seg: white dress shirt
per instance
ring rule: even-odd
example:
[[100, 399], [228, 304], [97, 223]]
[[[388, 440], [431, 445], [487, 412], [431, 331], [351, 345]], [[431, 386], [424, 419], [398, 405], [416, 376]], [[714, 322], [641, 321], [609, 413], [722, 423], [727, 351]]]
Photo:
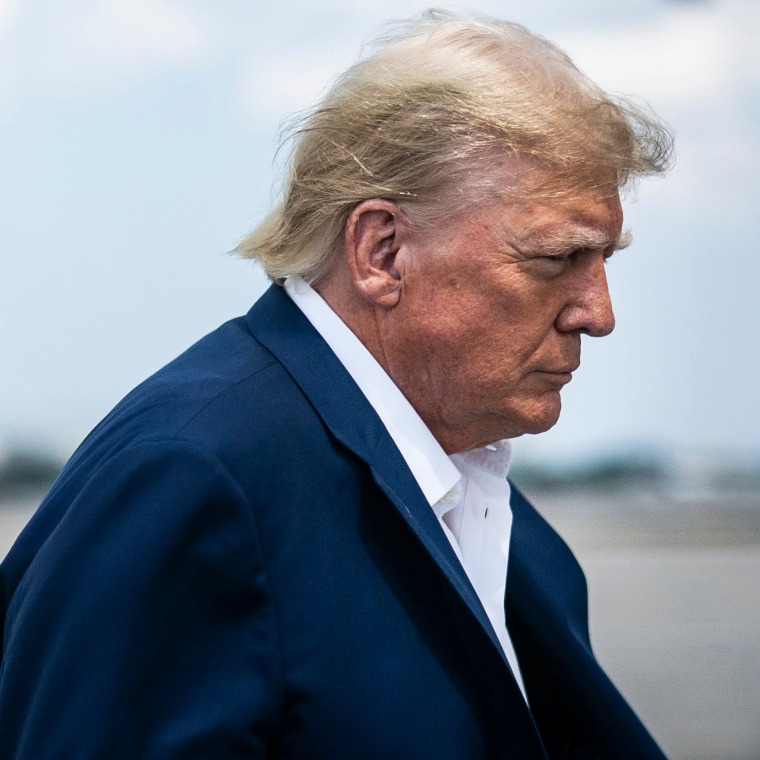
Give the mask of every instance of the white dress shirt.
[[286, 292], [328, 344], [373, 407], [391, 436], [436, 515], [446, 536], [463, 567], [487, 614], [522, 693], [526, 694], [515, 651], [506, 626], [504, 607], [512, 514], [509, 504], [510, 489], [506, 479], [511, 459], [511, 443], [507, 440], [469, 451], [448, 456], [406, 398], [364, 345], [311, 286], [300, 278], [289, 277], [285, 282]]

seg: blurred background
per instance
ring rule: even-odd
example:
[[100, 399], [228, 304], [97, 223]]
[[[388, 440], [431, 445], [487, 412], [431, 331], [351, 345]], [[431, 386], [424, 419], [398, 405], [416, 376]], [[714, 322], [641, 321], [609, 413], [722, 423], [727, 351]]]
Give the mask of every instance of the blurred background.
[[[589, 578], [593, 641], [599, 656], [671, 758], [743, 760], [760, 757], [760, 416], [758, 412], [760, 259], [755, 230], [760, 198], [760, 4], [755, 0], [532, 0], [481, 0], [470, 9], [515, 20], [559, 43], [593, 79], [610, 91], [647, 101], [671, 126], [677, 137], [678, 163], [667, 180], [644, 181], [626, 205], [626, 224], [634, 233], [635, 245], [611, 260], [608, 272], [619, 325], [611, 337], [584, 344], [583, 366], [564, 393], [564, 415], [553, 431], [517, 441], [514, 477], [574, 548]], [[415, 1], [284, 0], [277, 5], [249, 0], [0, 0], [0, 557], [5, 553], [63, 462], [90, 428], [134, 385], [222, 321], [245, 312], [267, 284], [258, 268], [228, 254], [268, 208], [274, 195], [276, 134], [284, 117], [313, 103], [331, 80], [356, 58], [360, 44], [384, 22], [418, 12], [428, 4]]]

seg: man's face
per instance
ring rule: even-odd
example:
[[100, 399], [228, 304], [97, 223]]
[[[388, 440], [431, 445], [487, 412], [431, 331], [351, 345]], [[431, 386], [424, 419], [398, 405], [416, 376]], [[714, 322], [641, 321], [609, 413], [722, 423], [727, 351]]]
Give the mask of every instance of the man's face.
[[605, 261], [619, 245], [623, 215], [617, 194], [589, 191], [572, 201], [530, 202], [525, 200], [496, 204], [458, 217], [439, 227], [433, 235], [413, 232], [407, 252], [401, 300], [386, 328], [386, 363], [391, 375], [449, 453], [510, 437], [545, 431], [556, 423], [561, 409], [560, 392], [580, 363], [581, 335], [605, 336], [614, 329], [614, 321], [605, 274]]

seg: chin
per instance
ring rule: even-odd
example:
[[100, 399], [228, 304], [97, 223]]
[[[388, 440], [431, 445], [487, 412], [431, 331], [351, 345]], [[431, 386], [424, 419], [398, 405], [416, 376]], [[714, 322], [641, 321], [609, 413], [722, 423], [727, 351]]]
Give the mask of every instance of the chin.
[[556, 423], [558, 418], [554, 418], [552, 421], [536, 421], [529, 425], [526, 424], [521, 435], [527, 434], [532, 435], [540, 434], [549, 431]]
[[552, 428], [556, 424], [559, 419], [561, 410], [561, 403], [558, 392], [556, 396], [550, 400], [543, 399], [540, 405], [530, 410], [530, 413], [526, 414], [522, 426], [523, 429], [521, 434], [537, 434], [545, 432]]

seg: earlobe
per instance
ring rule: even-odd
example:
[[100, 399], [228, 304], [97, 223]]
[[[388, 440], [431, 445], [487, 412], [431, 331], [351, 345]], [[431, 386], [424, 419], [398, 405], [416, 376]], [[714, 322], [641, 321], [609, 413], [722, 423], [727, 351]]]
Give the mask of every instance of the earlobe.
[[407, 222], [401, 210], [396, 204], [380, 199], [369, 199], [356, 206], [350, 213], [346, 224], [344, 242], [349, 268], [354, 286], [361, 296], [375, 306], [392, 309], [400, 300], [403, 271], [399, 250], [404, 241]]

